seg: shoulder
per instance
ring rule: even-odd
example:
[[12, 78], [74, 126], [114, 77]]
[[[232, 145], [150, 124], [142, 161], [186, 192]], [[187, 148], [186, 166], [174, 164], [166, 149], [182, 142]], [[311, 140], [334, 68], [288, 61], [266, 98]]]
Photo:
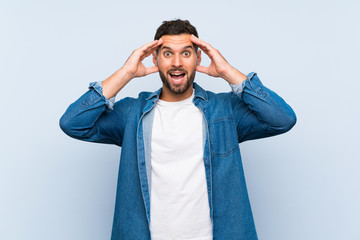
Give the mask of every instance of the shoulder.
[[207, 90], [204, 90], [201, 86], [194, 82], [195, 95], [198, 97], [199, 97], [210, 102], [211, 101], [216, 101], [221, 100], [230, 99], [233, 94], [231, 91], [229, 92], [215, 93], [211, 91]]
[[211, 91], [206, 91], [207, 96], [209, 105], [210, 104], [231, 105], [238, 104], [244, 104], [243, 98], [239, 95], [236, 94], [231, 90], [228, 92], [215, 93]]
[[150, 92], [140, 92], [137, 97], [126, 97], [121, 99], [116, 102], [113, 109], [118, 111], [122, 109], [126, 109], [128, 110], [131, 108], [142, 108], [145, 104], [147, 100], [152, 93]]
[[206, 104], [210, 114], [211, 118], [221, 118], [225, 116], [229, 116], [234, 115], [234, 109], [236, 109], [236, 111], [243, 111], [247, 109], [246, 105], [241, 95], [237, 95], [233, 92], [231, 90], [228, 92], [215, 93], [211, 91], [203, 90], [206, 94], [206, 99], [205, 104]]
[[232, 91], [228, 92], [215, 93], [211, 91], [206, 91], [209, 101], [212, 100], [228, 99], [232, 97], [232, 95], [235, 95], [231, 92]]
[[117, 103], [128, 103], [139, 102], [146, 101], [149, 97], [150, 96], [154, 93], [148, 92], [140, 92], [137, 97], [126, 97], [121, 99], [116, 102]]
[[237, 96], [231, 91], [227, 92], [223, 92], [217, 93], [210, 91], [206, 90], [206, 97], [208, 104], [219, 105], [224, 105], [231, 104], [234, 99]]

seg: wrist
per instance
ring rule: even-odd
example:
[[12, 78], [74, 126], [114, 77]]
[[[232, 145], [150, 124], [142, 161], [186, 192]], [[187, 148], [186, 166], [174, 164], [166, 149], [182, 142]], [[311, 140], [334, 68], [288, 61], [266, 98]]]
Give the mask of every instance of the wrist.
[[132, 78], [129, 73], [128, 73], [123, 69], [122, 68], [118, 70], [108, 78], [102, 82], [103, 90], [103, 94], [105, 97], [109, 99], [117, 95], [117, 94]]
[[118, 75], [118, 79], [122, 79], [122, 81], [124, 81], [128, 82], [134, 78], [136, 77], [134, 73], [131, 70], [127, 69], [124, 65], [123, 67], [119, 69], [117, 73]]
[[230, 84], [235, 84], [233, 85], [240, 84], [247, 79], [247, 76], [240, 72], [240, 71], [233, 67], [230, 68], [232, 69], [229, 69], [223, 78]]

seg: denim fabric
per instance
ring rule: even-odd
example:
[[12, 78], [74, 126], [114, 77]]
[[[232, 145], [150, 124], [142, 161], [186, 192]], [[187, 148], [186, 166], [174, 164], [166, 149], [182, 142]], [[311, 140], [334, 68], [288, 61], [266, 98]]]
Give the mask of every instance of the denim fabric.
[[[246, 240], [257, 239], [255, 227], [248, 196], [239, 147], [239, 143], [249, 140], [278, 135], [291, 129], [296, 124], [296, 116], [293, 110], [282, 98], [262, 84], [256, 73], [250, 73], [242, 84], [232, 85], [232, 92], [216, 94], [202, 89], [198, 84], [194, 83], [195, 95], [193, 102], [201, 111], [203, 115], [204, 149], [204, 161], [210, 210], [210, 216], [213, 223], [213, 238], [220, 240]], [[115, 144], [121, 147], [121, 157], [119, 169], [115, 208], [111, 240], [126, 239], [150, 239], [149, 223], [150, 217], [151, 161], [150, 157], [153, 114], [152, 110], [161, 93], [161, 89], [153, 93], [141, 92], [137, 98], [124, 98], [112, 105], [102, 94], [102, 87], [97, 83], [91, 83], [88, 91], [72, 104], [68, 108], [60, 120], [60, 127], [65, 133], [74, 138], [86, 141], [102, 143]]]

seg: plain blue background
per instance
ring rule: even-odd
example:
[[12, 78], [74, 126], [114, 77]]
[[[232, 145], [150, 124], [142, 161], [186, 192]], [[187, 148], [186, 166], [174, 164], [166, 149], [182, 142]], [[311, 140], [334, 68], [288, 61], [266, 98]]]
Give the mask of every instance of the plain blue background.
[[[259, 238], [264, 240], [343, 239], [360, 239], [360, 194], [359, 119], [360, 115], [359, 82], [360, 5], [358, 1], [175, 1], [38, 1], [1, 1], [0, 5], [1, 152], [0, 171], [0, 239], [7, 240], [101, 240], [110, 238], [120, 151], [116, 146], [88, 143], [69, 138], [59, 128], [58, 121], [68, 106], [85, 92], [90, 81], [103, 81], [121, 66], [133, 50], [152, 40], [157, 27], [165, 20], [177, 18], [189, 19], [197, 28], [201, 38], [220, 50], [230, 63], [244, 73], [255, 71], [265, 85], [279, 94], [292, 106], [298, 117], [297, 125], [287, 134], [240, 144], [249, 193]], [[157, 73], [131, 81], [117, 97], [136, 96], [140, 90], [155, 91], [162, 85]], [[196, 81], [206, 89], [216, 92], [231, 91], [225, 80], [197, 73]], [[209, 64], [207, 57], [203, 55], [203, 64]], [[150, 66], [152, 62], [148, 58], [145, 63]]]

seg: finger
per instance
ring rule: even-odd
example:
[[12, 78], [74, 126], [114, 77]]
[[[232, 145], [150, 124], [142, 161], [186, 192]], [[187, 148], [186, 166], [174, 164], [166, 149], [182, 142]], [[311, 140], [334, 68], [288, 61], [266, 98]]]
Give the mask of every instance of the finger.
[[152, 54], [152, 52], [148, 52], [150, 53], [144, 53], [144, 54], [140, 56], [140, 61], [143, 61], [144, 59]]
[[159, 39], [144, 45], [144, 46], [140, 48], [144, 53], [148, 53], [151, 52], [151, 53], [157, 49], [155, 48], [157, 48], [163, 43], [163, 39]]
[[146, 68], [146, 75], [153, 73], [160, 71], [159, 70], [157, 66], [152, 66], [154, 67], [150, 67]]
[[207, 67], [202, 66], [198, 65], [197, 67], [196, 65], [196, 71], [207, 74], [208, 76], [209, 74], [209, 68]]
[[144, 55], [148, 54], [149, 50], [150, 49], [151, 49], [159, 43], [159, 40], [154, 40], [156, 41], [153, 41], [144, 45], [141, 47], [133, 51], [132, 55], [137, 56], [137, 58], [141, 59], [141, 62], [144, 58]]
[[159, 40], [155, 40], [146, 44], [141, 47], [140, 46], [140, 50], [143, 50], [144, 51], [152, 47], [157, 44], [158, 44]]
[[163, 42], [163, 39], [158, 39], [160, 40], [156, 40], [148, 44], [144, 45], [144, 47], [146, 46], [146, 48], [144, 48], [141, 49], [142, 52], [140, 56], [140, 61], [141, 61], [152, 54]]
[[195, 36], [193, 35], [191, 35], [190, 40], [195, 44], [201, 49], [208, 55], [215, 50], [210, 44], [206, 42], [201, 40]]

